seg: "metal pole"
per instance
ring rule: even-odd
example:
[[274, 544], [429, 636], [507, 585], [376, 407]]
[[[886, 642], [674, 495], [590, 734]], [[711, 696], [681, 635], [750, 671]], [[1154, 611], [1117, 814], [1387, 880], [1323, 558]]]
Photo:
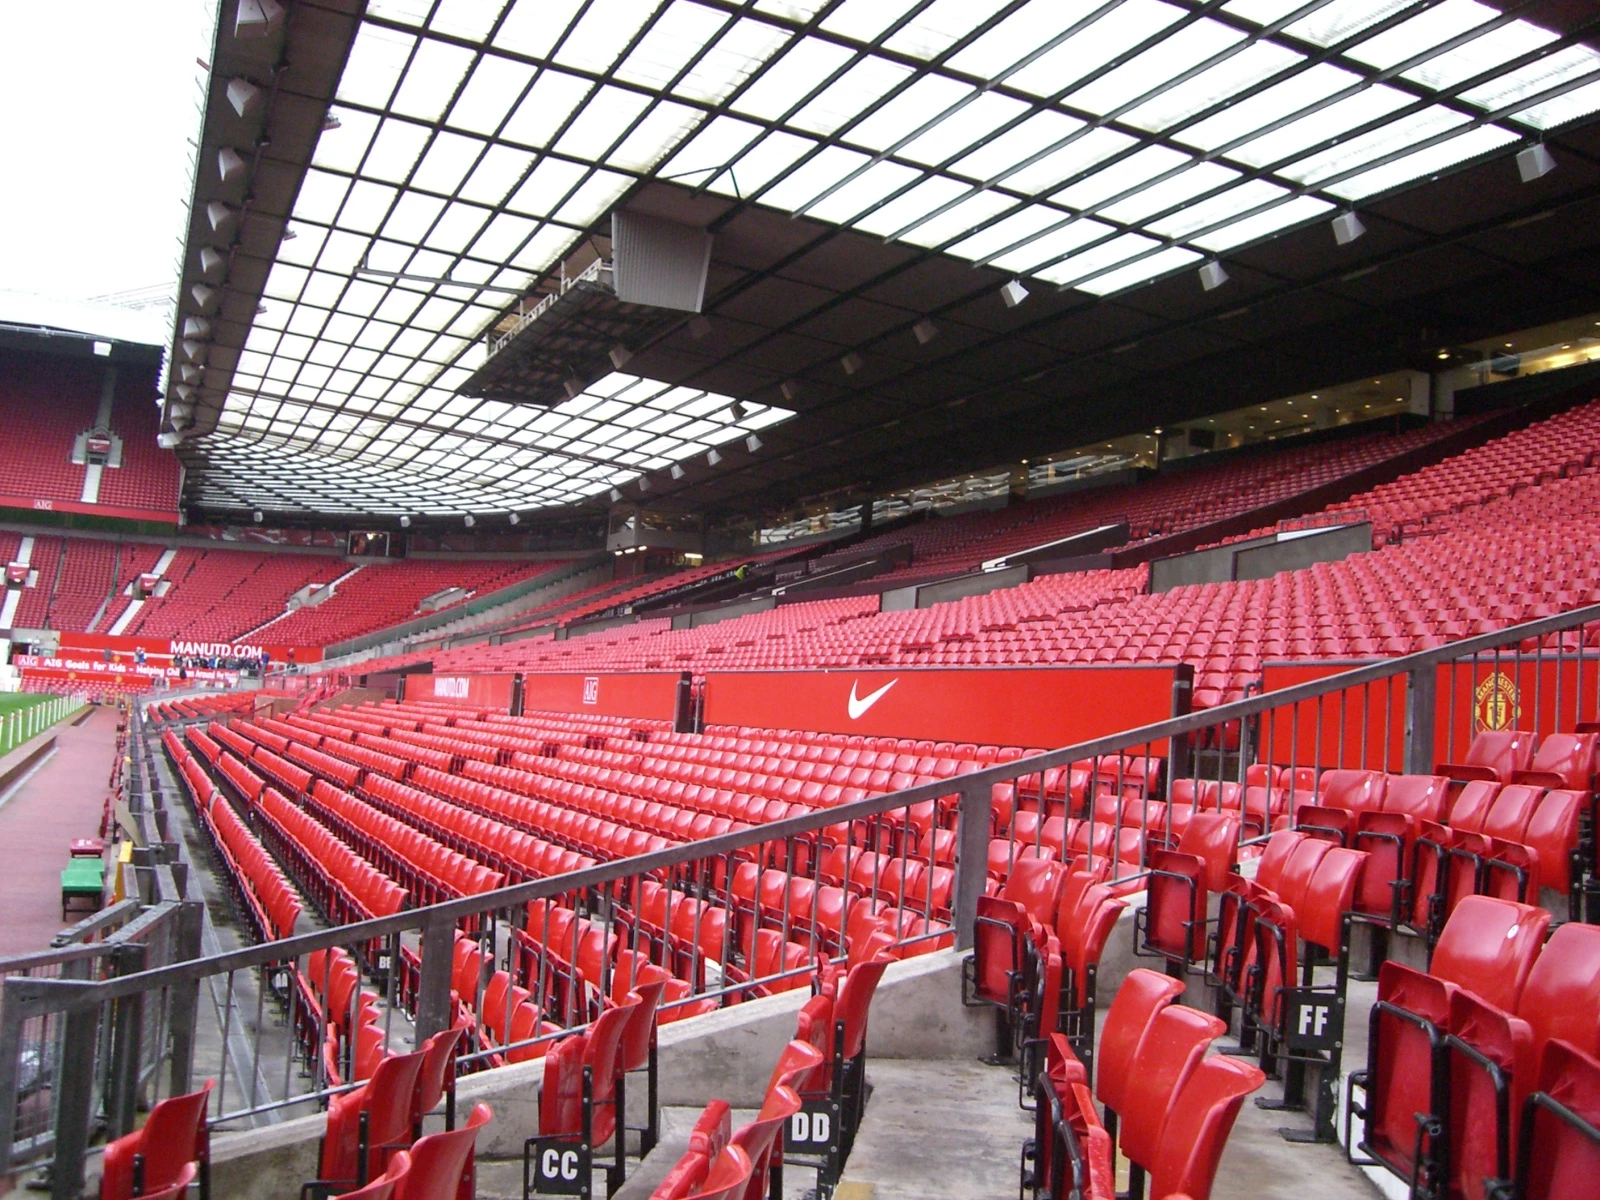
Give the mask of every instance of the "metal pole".
[[1405, 741], [1405, 768], [1409, 774], [1432, 774], [1435, 762], [1434, 747], [1437, 669], [1430, 666], [1413, 669], [1407, 673], [1407, 707]]
[[[958, 811], [954, 920], [957, 947], [963, 950], [971, 948], [974, 940], [978, 898], [984, 893], [987, 877], [987, 857], [992, 805], [991, 786], [986, 783], [975, 787], [970, 786], [961, 790]], [[1045, 814], [1041, 805], [1041, 828]]]
[[50, 1180], [52, 1200], [81, 1200], [83, 1192], [83, 1172], [93, 1105], [97, 1038], [100, 1015], [99, 1006], [90, 1005], [67, 1012], [59, 1075], [57, 1080], [54, 1131], [54, 1157], [51, 1165]]
[[[423, 926], [420, 947], [421, 958], [415, 1027], [416, 1046], [420, 1048], [424, 1041], [450, 1025], [449, 1000], [456, 923], [452, 918], [433, 916]], [[399, 969], [397, 959], [393, 969]]]

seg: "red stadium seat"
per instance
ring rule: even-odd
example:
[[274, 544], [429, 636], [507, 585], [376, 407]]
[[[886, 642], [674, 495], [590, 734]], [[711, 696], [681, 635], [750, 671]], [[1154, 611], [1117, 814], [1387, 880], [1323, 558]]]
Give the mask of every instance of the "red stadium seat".
[[122, 1200], [176, 1186], [173, 1195], [181, 1195], [184, 1184], [178, 1182], [192, 1164], [197, 1170], [188, 1174], [190, 1182], [198, 1172], [201, 1197], [209, 1197], [209, 1140], [206, 1120], [209, 1097], [215, 1081], [208, 1081], [198, 1092], [170, 1098], [154, 1105], [141, 1128], [108, 1144], [104, 1152], [100, 1194], [101, 1200]]

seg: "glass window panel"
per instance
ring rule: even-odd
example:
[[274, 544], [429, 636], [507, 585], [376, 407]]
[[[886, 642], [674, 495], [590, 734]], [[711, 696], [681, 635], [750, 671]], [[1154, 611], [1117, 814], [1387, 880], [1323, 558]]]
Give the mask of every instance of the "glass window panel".
[[[1570, 46], [1507, 73], [1490, 82], [1464, 92], [1461, 98], [1484, 109], [1495, 110], [1512, 105], [1519, 101], [1600, 71], [1600, 54], [1586, 46]], [[1528, 109], [1516, 115], [1519, 120], [1532, 124], [1527, 118]], [[1545, 103], [1560, 103], [1560, 97]]]
[[576, 26], [555, 52], [557, 61], [583, 69], [601, 72], [612, 67], [619, 56], [657, 8], [656, 0], [590, 0]]
[[909, 137], [936, 115], [944, 112], [971, 93], [970, 86], [939, 76], [929, 75], [920, 79], [884, 103], [880, 108], [853, 127], [846, 136], [846, 141], [875, 150], [885, 150]]
[[484, 136], [493, 135], [507, 115], [512, 98], [520, 96], [533, 78], [534, 67], [489, 53], [480, 59], [450, 113], [449, 124]]
[[610, 165], [642, 172], [650, 168], [680, 143], [685, 136], [703, 117], [697, 110], [667, 101], [657, 101], [605, 160]]
[[1077, 284], [1076, 289], [1096, 295], [1107, 295], [1142, 284], [1193, 263], [1202, 257], [1197, 251], [1174, 245], [1124, 266]]
[[339, 128], [321, 130], [312, 160], [312, 165], [330, 170], [354, 174], [380, 121], [376, 115], [359, 110], [335, 106], [330, 109], [330, 115], [339, 121]]
[[315, 222], [324, 225], [331, 224], [348, 188], [348, 181], [343, 178], [310, 168], [306, 173], [295, 201], [293, 216], [299, 220]]
[[416, 38], [404, 33], [363, 22], [358, 31], [337, 89], [337, 99], [374, 108], [386, 108], [405, 68]]
[[872, 208], [893, 192], [919, 178], [921, 173], [910, 167], [888, 161], [880, 161], [810, 207], [805, 214], [819, 219], [842, 224]]
[[901, 235], [901, 240], [928, 248], [961, 237], [986, 221], [1007, 211], [1017, 203], [1015, 199], [992, 191], [979, 191], [965, 200]]
[[1135, 144], [1134, 137], [1109, 128], [1099, 127], [1090, 130], [1067, 145], [1017, 169], [1000, 180], [1001, 185], [1013, 190], [1029, 194], [1039, 194], [1050, 190], [1063, 182], [1083, 175], [1099, 163]]
[[554, 214], [556, 220], [585, 228], [606, 211], [628, 190], [632, 182], [628, 177], [605, 171], [597, 171], [573, 193], [572, 197]]
[[413, 176], [412, 186], [425, 190], [446, 194], [454, 193], [486, 148], [486, 143], [481, 140], [447, 132], [439, 132]]
[[577, 235], [572, 230], [557, 226], [545, 225], [540, 228], [529, 241], [511, 260], [514, 265], [538, 272], [554, 262]]
[[802, 210], [808, 202], [867, 163], [869, 159], [866, 154], [836, 146], [825, 148], [813, 158], [788, 172], [772, 187], [760, 196], [761, 203], [789, 211]]
[[970, 260], [980, 260], [1034, 236], [1063, 220], [1065, 215], [1061, 210], [1042, 205], [1027, 205], [985, 229], [949, 247], [947, 252]]
[[1407, 147], [1467, 122], [1468, 116], [1437, 106], [1397, 118], [1384, 125], [1284, 167], [1281, 173], [1289, 178], [1308, 183], [1316, 183]]
[[547, 216], [555, 210], [584, 176], [586, 168], [579, 164], [563, 160], [547, 158], [538, 164], [518, 189], [507, 201], [507, 207], [515, 211], [536, 216]]
[[555, 145], [557, 150], [589, 161], [598, 161], [635, 121], [650, 102], [648, 96], [607, 85], [594, 92]]
[[431, 0], [370, 0], [368, 10], [371, 15], [419, 28], [425, 23], [432, 6]]
[[1092, 112], [1105, 113], [1115, 110], [1145, 94], [1153, 88], [1185, 72], [1244, 40], [1242, 33], [1214, 21], [1203, 19], [1187, 25], [1178, 35], [1164, 39], [1069, 95], [1065, 100], [1069, 105]]
[[419, 242], [445, 205], [445, 201], [439, 198], [406, 191], [400, 194], [382, 229], [383, 236], [397, 243], [413, 245]]
[[478, 232], [490, 214], [486, 209], [462, 203], [454, 203], [449, 205], [423, 243], [430, 248], [452, 254], [459, 254]]
[[1024, 115], [1028, 108], [1022, 101], [990, 92], [980, 94], [970, 102], [948, 113], [928, 130], [895, 151], [895, 156], [930, 165], [941, 163], [956, 156], [985, 139], [999, 127]]
[[466, 48], [425, 38], [420, 43], [392, 103], [393, 112], [428, 121], [438, 120], [471, 64], [472, 52]]
[[764, 22], [741, 18], [704, 53], [674, 89], [676, 94], [709, 103], [721, 103], [757, 69], [781, 50], [790, 39], [790, 34]]
[[708, 185], [709, 189], [723, 194], [744, 195], [754, 192], [785, 170], [795, 161], [817, 145], [810, 139], [782, 132], [771, 132], [738, 159], [731, 168], [721, 173]]
[[279, 243], [277, 260], [307, 265], [314, 263], [329, 232], [323, 226], [307, 224], [297, 228], [296, 237]]
[[429, 27], [440, 32], [476, 42], [485, 38], [506, 5], [506, 0], [440, 0]]
[[[1258, 167], [1289, 158], [1327, 140], [1340, 137], [1349, 130], [1379, 119], [1411, 103], [1411, 97], [1391, 87], [1375, 84], [1228, 151], [1229, 157]], [[1341, 147], [1333, 146], [1321, 154], [1340, 154]]]
[[[337, 303], [345, 282], [344, 277], [324, 272], [312, 272], [300, 294], [300, 306], [312, 305], [322, 309], [328, 309]], [[297, 306], [296, 314], [291, 315], [290, 324], [295, 324], [293, 315], [298, 315], [300, 310]]]
[[1234, 248], [1325, 215], [1332, 211], [1334, 206], [1326, 201], [1314, 196], [1302, 195], [1264, 211], [1192, 239], [1194, 244], [1211, 251], [1218, 252]]
[[1219, 194], [1186, 206], [1180, 211], [1147, 223], [1149, 229], [1165, 237], [1186, 238], [1194, 231], [1229, 221], [1241, 214], [1262, 205], [1271, 203], [1287, 195], [1287, 189], [1265, 180], [1245, 180]]
[[881, 236], [886, 236], [926, 218], [932, 212], [944, 204], [959, 198], [969, 190], [968, 186], [947, 177], [935, 176], [927, 179], [907, 192], [859, 218], [855, 226]]
[[1044, 111], [1035, 114], [1009, 130], [986, 140], [950, 168], [953, 172], [980, 181], [985, 181], [1001, 175], [1021, 162], [1047, 149], [1082, 127], [1083, 121], [1052, 111]]
[[[1444, 0], [1439, 4], [1425, 9], [1414, 16], [1357, 44], [1346, 52], [1350, 58], [1384, 70], [1421, 54], [1428, 53], [1444, 42], [1465, 33], [1499, 14], [1472, 0]], [[1444, 61], [1442, 57], [1420, 65], [1423, 71], [1437, 71]], [[1512, 32], [1504, 27], [1496, 34], [1496, 41]], [[1514, 33], [1508, 40], [1516, 42]]]
[[361, 168], [363, 176], [395, 183], [402, 183], [407, 179], [429, 139], [430, 131], [428, 127], [388, 117], [383, 123]]
[[1132, 224], [1156, 213], [1176, 208], [1194, 197], [1223, 186], [1239, 177], [1239, 172], [1213, 162], [1196, 164], [1167, 179], [1146, 185], [1133, 195], [1103, 208], [1101, 214], [1111, 220]]
[[1600, 110], [1600, 81], [1540, 102], [1518, 111], [1515, 115], [1517, 120], [1538, 129], [1548, 129]]
[[1157, 131], [1166, 129], [1220, 104], [1228, 98], [1257, 85], [1303, 61], [1303, 56], [1271, 43], [1257, 42], [1240, 50], [1192, 78], [1167, 90], [1124, 114], [1121, 120], [1136, 127]]
[[854, 64], [793, 116], [789, 123], [798, 128], [823, 135], [830, 135], [859, 115], [892, 89], [910, 77], [912, 72], [909, 67], [875, 56], [867, 56]]
[[[1361, 78], [1353, 72], [1319, 63], [1236, 103], [1177, 134], [1180, 140], [1203, 149], [1211, 150], [1237, 140], [1359, 83]], [[1336, 115], [1330, 108], [1327, 117], [1317, 114], [1302, 118], [1306, 123], [1290, 142], [1294, 148], [1312, 144], [1328, 133], [1360, 123], [1356, 118], [1363, 109], [1359, 106]], [[1388, 96], [1373, 113], [1379, 116], [1404, 102], [1394, 90], [1385, 88], [1379, 94]]]
[[376, 233], [381, 226], [397, 193], [397, 189], [388, 185], [365, 180], [358, 180], [352, 185], [338, 218], [338, 225], [343, 228], [366, 233]]
[[1086, 244], [1114, 232], [1114, 227], [1093, 219], [1081, 218], [1049, 232], [1022, 246], [993, 258], [991, 265], [1020, 273], [1030, 273], [1040, 266], [1068, 254]]
[[545, 146], [589, 93], [592, 85], [585, 79], [566, 73], [547, 69], [541, 72], [530, 90], [507, 121], [500, 136], [505, 140], [537, 148]]
[[463, 198], [494, 206], [501, 205], [533, 160], [533, 154], [501, 145], [490, 147], [461, 188], [460, 194]]
[[265, 295], [272, 298], [293, 301], [297, 298], [309, 274], [305, 268], [279, 262], [271, 268], [263, 291]]
[[1517, 142], [1519, 137], [1511, 131], [1484, 125], [1405, 157], [1342, 181], [1327, 185], [1328, 192], [1350, 199], [1361, 199], [1442, 170], [1472, 158]]
[[472, 256], [497, 263], [508, 259], [529, 235], [536, 225], [534, 221], [508, 214], [500, 214], [492, 219], [481, 235], [473, 244], [470, 252]]
[[852, 52], [843, 46], [813, 38], [804, 38], [790, 44], [786, 51], [767, 66], [764, 72], [730, 102], [734, 110], [769, 120], [780, 118], [851, 59]]
[[761, 134], [761, 126], [726, 116], [719, 116], [710, 121], [679, 149], [661, 172], [663, 177], [676, 179], [691, 185], [704, 182], [707, 176], [730, 162]]
[[1059, 45], [1009, 76], [1008, 85], [1042, 96], [1052, 96], [1070, 87], [1073, 82], [1098, 69], [1175, 22], [1184, 15], [1182, 11], [1159, 0], [1125, 0], [1120, 5]]
[[1285, 31], [1291, 36], [1319, 45], [1332, 45], [1349, 39], [1366, 29], [1411, 6], [1414, 0], [1341, 0], [1341, 2], [1326, 5], [1289, 25]]
[[897, 30], [886, 40], [885, 45], [891, 50], [925, 59], [931, 59], [943, 53], [1009, 5], [1010, 0], [934, 0], [934, 2]]
[[725, 14], [684, 0], [674, 0], [617, 68], [616, 77], [658, 90], [666, 87], [704, 46], [712, 41], [728, 19]]
[[1002, 79], [1011, 66], [1064, 31], [1083, 15], [1081, 11], [1065, 11], [1058, 0], [1031, 0], [1023, 8], [1005, 18], [950, 58], [947, 64], [955, 71], [987, 79]]
[[1163, 146], [1151, 145], [1113, 163], [1053, 195], [1054, 201], [1076, 209], [1088, 208], [1130, 189], [1138, 186], [1157, 176], [1193, 160], [1180, 152]]

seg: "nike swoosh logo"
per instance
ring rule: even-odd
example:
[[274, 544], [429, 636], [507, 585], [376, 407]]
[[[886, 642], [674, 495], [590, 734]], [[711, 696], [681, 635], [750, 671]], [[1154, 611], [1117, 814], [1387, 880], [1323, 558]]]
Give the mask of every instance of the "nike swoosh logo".
[[848, 713], [851, 720], [858, 719], [877, 703], [899, 680], [895, 679], [863, 697], [858, 697], [856, 693], [857, 682], [853, 681], [847, 704]]

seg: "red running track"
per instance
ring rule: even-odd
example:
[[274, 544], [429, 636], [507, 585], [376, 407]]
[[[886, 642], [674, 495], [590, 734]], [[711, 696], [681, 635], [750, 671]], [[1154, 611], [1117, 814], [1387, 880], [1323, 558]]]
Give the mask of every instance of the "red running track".
[[57, 751], [0, 804], [0, 958], [48, 949], [54, 933], [89, 913], [81, 900], [67, 922], [61, 919], [60, 874], [68, 859], [68, 844], [74, 838], [97, 836], [112, 765], [118, 716], [114, 708], [101, 708], [75, 728], [69, 719], [56, 727]]

